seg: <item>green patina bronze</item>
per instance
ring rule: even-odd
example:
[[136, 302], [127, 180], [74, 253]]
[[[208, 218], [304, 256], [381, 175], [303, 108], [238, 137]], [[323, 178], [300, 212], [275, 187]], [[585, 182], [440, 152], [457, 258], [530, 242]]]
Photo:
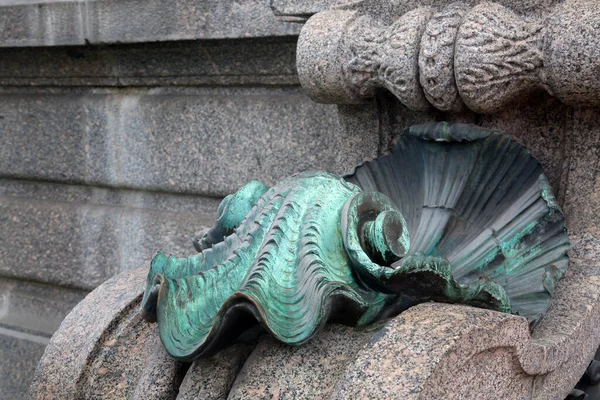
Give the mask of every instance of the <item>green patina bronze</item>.
[[352, 175], [341, 177], [323, 172], [305, 172], [287, 178], [270, 189], [254, 180], [222, 201], [215, 224], [195, 242], [199, 253], [183, 259], [159, 253], [152, 261], [141, 309], [145, 320], [157, 322], [161, 340], [170, 355], [184, 361], [214, 354], [257, 323], [282, 342], [294, 345], [305, 343], [329, 320], [359, 327], [391, 316], [421, 301], [442, 301], [460, 303], [524, 315], [534, 322], [547, 308], [557, 282], [566, 270], [568, 243], [563, 218], [539, 165], [523, 148], [504, 135], [475, 127], [442, 123], [414, 127], [407, 131], [391, 154], [358, 167]]

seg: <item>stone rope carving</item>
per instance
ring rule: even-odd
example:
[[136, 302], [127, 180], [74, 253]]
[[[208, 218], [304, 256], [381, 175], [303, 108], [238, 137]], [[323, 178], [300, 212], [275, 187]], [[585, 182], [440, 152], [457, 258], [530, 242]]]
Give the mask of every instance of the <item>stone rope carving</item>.
[[[600, 51], [593, 40], [579, 40], [571, 26], [581, 24], [574, 19], [561, 30], [560, 20], [576, 18], [578, 2], [570, 2], [557, 8], [549, 18], [541, 20], [519, 15], [507, 8], [495, 3], [485, 2], [473, 7], [459, 2], [451, 4], [437, 12], [428, 7], [420, 7], [401, 16], [388, 26], [383, 26], [374, 17], [347, 10], [331, 10], [318, 13], [308, 20], [300, 36], [298, 48], [298, 70], [301, 83], [313, 100], [326, 103], [357, 104], [374, 95], [376, 88], [385, 88], [395, 95], [403, 104], [414, 110], [427, 110], [432, 106], [443, 111], [460, 111], [465, 105], [473, 111], [484, 113], [494, 112], [521, 96], [533, 91], [543, 89], [568, 104], [600, 104]], [[568, 43], [586, 43], [578, 50], [588, 57], [580, 63], [563, 55], [574, 51]], [[564, 77], [578, 74], [588, 78], [579, 81]], [[546, 68], [559, 62], [560, 67]]]

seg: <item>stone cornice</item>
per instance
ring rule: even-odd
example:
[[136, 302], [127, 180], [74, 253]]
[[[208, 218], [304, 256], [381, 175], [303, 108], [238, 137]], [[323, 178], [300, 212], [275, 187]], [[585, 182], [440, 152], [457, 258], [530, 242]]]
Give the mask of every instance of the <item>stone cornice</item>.
[[275, 19], [268, 0], [232, 2], [216, 0], [138, 0], [111, 1], [107, 0], [35, 0], [7, 0], [0, 3], [0, 47], [38, 47], [75, 45], [155, 42], [190, 40], [290, 36], [298, 35], [300, 26]]

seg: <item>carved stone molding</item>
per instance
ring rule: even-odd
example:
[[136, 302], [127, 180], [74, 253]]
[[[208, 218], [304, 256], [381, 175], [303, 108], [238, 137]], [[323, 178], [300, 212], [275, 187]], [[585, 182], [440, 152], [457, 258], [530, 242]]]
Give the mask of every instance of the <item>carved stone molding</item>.
[[428, 101], [438, 109], [446, 111], [451, 110], [458, 111], [463, 108], [463, 103], [458, 93], [454, 76], [454, 45], [462, 19], [469, 7], [462, 3], [455, 3], [434, 14], [428, 22], [420, 43], [419, 63], [420, 81]]
[[463, 101], [473, 110], [482, 112], [491, 111], [502, 106], [523, 93], [528, 92], [543, 84], [540, 78], [540, 72], [543, 65], [542, 42], [543, 25], [537, 21], [521, 18], [506, 8], [493, 3], [484, 3], [475, 7], [465, 15], [458, 31], [454, 49], [455, 53], [454, 62], [456, 83]]
[[418, 110], [427, 109], [429, 106], [419, 82], [418, 75], [418, 61], [419, 43], [427, 21], [431, 16], [431, 8], [418, 8], [403, 15], [390, 27], [366, 37], [361, 41], [357, 41], [352, 49], [353, 57], [349, 63], [342, 65], [343, 71], [358, 92], [362, 95], [379, 86], [385, 87], [410, 108]]
[[536, 90], [545, 90], [568, 105], [600, 105], [600, 31], [592, 29], [600, 23], [600, 12], [590, 0], [573, 0], [556, 7], [550, 16], [544, 20], [521, 15], [500, 4], [485, 2], [472, 7], [460, 2], [453, 3], [436, 11], [428, 7], [417, 8], [399, 17], [391, 24], [385, 25], [375, 17], [352, 10], [335, 9], [317, 13], [307, 21], [300, 36], [297, 53], [300, 81], [313, 100], [326, 103], [357, 104], [374, 95], [376, 88], [385, 88], [395, 95], [403, 104], [414, 110], [425, 110], [434, 107], [443, 111], [459, 111], [465, 106], [476, 112], [489, 113], [499, 110], [515, 99]]

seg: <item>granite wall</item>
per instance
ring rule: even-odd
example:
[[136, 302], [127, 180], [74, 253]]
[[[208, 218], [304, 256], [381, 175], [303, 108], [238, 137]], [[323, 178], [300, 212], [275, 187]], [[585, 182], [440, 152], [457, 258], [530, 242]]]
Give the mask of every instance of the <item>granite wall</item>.
[[169, 8], [159, 1], [35, 2], [12, 0], [0, 2], [0, 354], [0, 399], [22, 399], [48, 340], [70, 309], [104, 280], [123, 270], [145, 265], [158, 250], [183, 255], [193, 251], [191, 236], [213, 220], [219, 199], [250, 179], [261, 179], [268, 184], [294, 172], [309, 169], [343, 170], [363, 154], [343, 138], [334, 105], [319, 105], [309, 100], [299, 87], [295, 66], [295, 46], [300, 25], [276, 21], [266, 0], [220, 1], [173, 1]]
[[[286, 0], [169, 0], [148, 0], [44, 1], [0, 0], [0, 352], [0, 399], [22, 399], [49, 338], [72, 307], [102, 282], [121, 271], [146, 265], [158, 250], [181, 255], [193, 252], [191, 236], [212, 221], [221, 198], [252, 178], [270, 184], [298, 170], [321, 169], [342, 174], [357, 163], [387, 151], [397, 136], [410, 124], [441, 119], [474, 123], [511, 133], [542, 162], [566, 214], [570, 230], [597, 244], [597, 223], [599, 146], [598, 108], [569, 107], [543, 90], [523, 96], [490, 116], [466, 110], [460, 113], [410, 111], [384, 89], [363, 105], [328, 105], [313, 103], [301, 89], [296, 71], [296, 45], [301, 23], [310, 14], [350, 0], [318, 0], [302, 2]], [[543, 17], [560, 1], [523, 1], [503, 0], [497, 2], [536, 17]], [[423, 1], [389, 2], [396, 10], [379, 9], [384, 18], [421, 3], [440, 5], [451, 1]]]

